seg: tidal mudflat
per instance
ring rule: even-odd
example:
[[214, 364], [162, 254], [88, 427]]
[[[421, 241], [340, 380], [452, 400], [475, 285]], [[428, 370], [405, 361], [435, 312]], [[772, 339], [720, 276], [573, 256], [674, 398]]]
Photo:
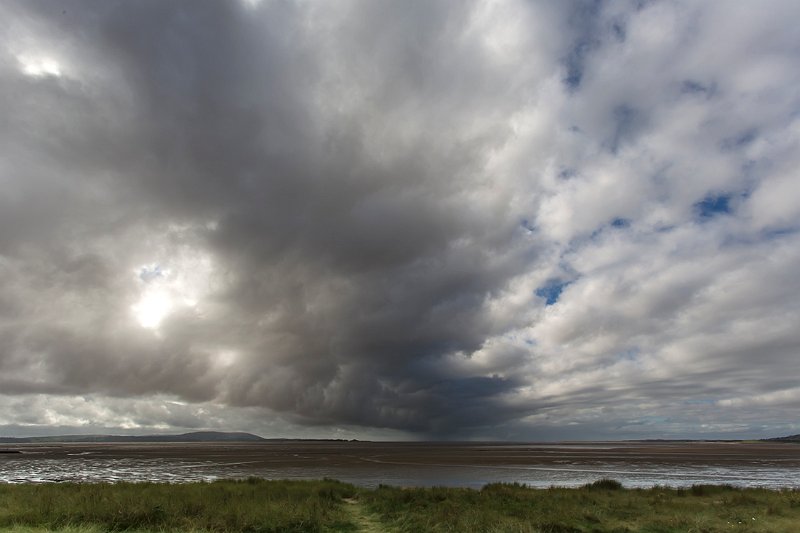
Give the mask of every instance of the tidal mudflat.
[[6, 453], [0, 454], [0, 483], [70, 482], [177, 482], [208, 481], [254, 477], [269, 479], [309, 479], [334, 478], [363, 487], [375, 487], [381, 484], [408, 487], [442, 486], [479, 488], [490, 483], [520, 483], [535, 487], [575, 487], [603, 478], [615, 478], [631, 489], [657, 486], [686, 487], [698, 484], [727, 484], [740, 487], [778, 488], [800, 488], [800, 445], [763, 442], [596, 442], [532, 444], [518, 443], [470, 443], [302, 441], [268, 441], [261, 443], [163, 443], [33, 444], [0, 446]]

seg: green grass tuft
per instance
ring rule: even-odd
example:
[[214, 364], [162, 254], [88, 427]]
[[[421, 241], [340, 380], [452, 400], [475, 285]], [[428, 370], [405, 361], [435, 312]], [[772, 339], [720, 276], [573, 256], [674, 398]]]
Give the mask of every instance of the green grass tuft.
[[618, 481], [613, 479], [604, 478], [594, 482], [586, 484], [583, 488], [590, 490], [619, 490], [623, 489], [622, 483]]

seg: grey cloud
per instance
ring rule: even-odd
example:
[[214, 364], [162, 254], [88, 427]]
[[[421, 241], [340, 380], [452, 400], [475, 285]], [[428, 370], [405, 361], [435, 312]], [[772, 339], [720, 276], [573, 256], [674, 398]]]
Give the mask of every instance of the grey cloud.
[[[131, 426], [201, 428], [206, 408], [211, 428], [228, 408], [242, 425], [299, 432], [341, 427], [375, 433], [400, 431], [439, 436], [536, 435], [541, 413], [600, 429], [602, 413], [584, 417], [596, 404], [609, 409], [607, 427], [623, 427], [631, 405], [652, 398], [654, 418], [676, 398], [697, 388], [717, 400], [732, 400], [737, 386], [756, 396], [786, 385], [779, 377], [794, 369], [797, 337], [777, 326], [763, 342], [747, 342], [760, 317], [793, 316], [797, 257], [791, 254], [792, 233], [765, 244], [759, 236], [765, 227], [792, 227], [799, 213], [790, 205], [768, 211], [791, 185], [787, 177], [797, 140], [792, 93], [762, 80], [793, 87], [797, 61], [787, 15], [794, 7], [778, 2], [752, 26], [747, 8], [729, 15], [721, 5], [695, 6], [669, 2], [633, 4], [468, 3], [347, 2], [335, 5], [282, 2], [96, 2], [77, 0], [55, 6], [46, 2], [7, 3], [1, 18], [18, 22], [2, 39], [0, 58], [0, 106], [8, 124], [0, 134], [4, 166], [0, 175], [0, 392], [9, 396], [51, 394], [61, 407], [65, 425], [77, 425], [70, 396], [91, 395], [93, 407], [107, 401]], [[706, 197], [743, 192], [728, 216], [696, 221], [696, 206]], [[555, 278], [572, 281], [549, 306], [535, 292]], [[720, 18], [732, 49], [718, 50]], [[764, 354], [774, 367], [755, 369], [755, 353]], [[768, 279], [782, 279], [783, 293], [763, 288]], [[674, 430], [689, 432], [698, 419], [688, 416]], [[758, 258], [776, 255], [767, 278]], [[6, 427], [30, 423], [7, 414]]]

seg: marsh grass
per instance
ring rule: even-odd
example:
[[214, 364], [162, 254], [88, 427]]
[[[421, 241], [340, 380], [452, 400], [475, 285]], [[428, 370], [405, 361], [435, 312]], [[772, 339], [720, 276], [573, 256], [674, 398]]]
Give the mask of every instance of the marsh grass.
[[531, 489], [517, 484], [490, 484], [479, 491], [464, 489], [402, 489], [384, 486], [362, 496], [368, 509], [379, 516], [396, 531], [403, 532], [548, 532], [552, 533], [583, 532], [648, 532], [657, 533], [742, 531], [766, 533], [795, 533], [800, 531], [800, 491], [778, 491], [705, 485], [690, 489], [673, 489], [661, 487], [650, 489], [625, 489], [615, 480], [601, 480], [580, 488]]
[[79, 528], [99, 527], [100, 531], [196, 531], [307, 532], [352, 531], [349, 517], [340, 504], [342, 498], [355, 495], [355, 487], [332, 480], [312, 482], [254, 480], [182, 484], [125, 483], [111, 484], [48, 484], [0, 485], [0, 528], [42, 528], [46, 530], [83, 531]]
[[50, 484], [0, 485], [0, 531], [31, 533], [58, 531], [65, 533], [98, 533], [103, 531], [174, 532], [356, 532], [364, 530], [364, 523], [381, 523], [386, 530], [398, 533], [439, 532], [551, 532], [650, 532], [654, 533], [738, 531], [779, 533], [800, 532], [800, 491], [776, 491], [701, 484], [687, 489], [626, 489], [614, 480], [603, 480], [578, 488], [533, 489], [517, 484], [490, 484], [480, 490], [449, 488], [401, 488], [382, 486], [371, 491], [333, 480], [311, 481], [274, 481], [252, 480], [181, 484]]

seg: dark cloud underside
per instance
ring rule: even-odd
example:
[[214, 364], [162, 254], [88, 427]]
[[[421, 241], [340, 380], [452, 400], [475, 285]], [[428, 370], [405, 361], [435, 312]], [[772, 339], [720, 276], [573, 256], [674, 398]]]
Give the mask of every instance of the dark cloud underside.
[[[641, 431], [637, 411], [660, 417], [667, 432], [759, 431], [757, 410], [738, 419], [730, 414], [738, 401], [798, 403], [800, 391], [781, 377], [797, 371], [800, 338], [789, 325], [798, 315], [798, 204], [786, 198], [798, 189], [791, 175], [798, 156], [797, 38], [790, 24], [793, 3], [728, 10], [725, 5], [481, 2], [89, 2], [8, 2], [0, 10], [0, 108], [5, 124], [0, 133], [0, 372], [0, 425], [110, 426], [122, 416], [126, 427], [223, 427], [226, 409], [237, 424], [260, 428], [344, 427], [443, 436], [539, 435], [557, 419], [601, 433]], [[22, 420], [17, 399], [43, 398], [55, 406]], [[771, 429], [794, 423], [777, 416]]]

